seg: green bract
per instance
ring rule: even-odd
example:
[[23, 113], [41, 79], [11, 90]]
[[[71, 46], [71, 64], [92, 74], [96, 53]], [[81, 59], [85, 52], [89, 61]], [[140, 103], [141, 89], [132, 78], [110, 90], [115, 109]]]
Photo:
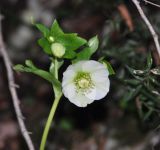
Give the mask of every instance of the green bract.
[[51, 45], [54, 43], [58, 43], [64, 46], [65, 50], [65, 54], [63, 56], [64, 58], [71, 59], [75, 57], [76, 55], [76, 53], [74, 51], [78, 49], [80, 47], [87, 43], [88, 42], [84, 39], [78, 36], [77, 34], [73, 33], [64, 33], [60, 27], [56, 20], [55, 20], [52, 25], [50, 29], [41, 24], [35, 24], [35, 25], [42, 33], [44, 37], [40, 38], [38, 41], [39, 45], [43, 48], [44, 52], [50, 55], [52, 55]]

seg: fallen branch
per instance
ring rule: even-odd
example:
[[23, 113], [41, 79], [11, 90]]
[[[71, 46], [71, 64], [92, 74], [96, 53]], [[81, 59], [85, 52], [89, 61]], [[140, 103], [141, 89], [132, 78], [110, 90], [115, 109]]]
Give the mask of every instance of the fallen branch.
[[0, 14], [0, 52], [2, 57], [3, 57], [7, 72], [8, 81], [10, 92], [12, 97], [13, 103], [17, 118], [20, 128], [22, 134], [26, 142], [29, 149], [30, 150], [35, 150], [31, 139], [24, 123], [23, 118], [24, 118], [21, 111], [19, 104], [19, 100], [16, 90], [17, 85], [15, 84], [14, 79], [13, 72], [11, 66], [11, 62], [6, 49], [3, 41], [2, 32], [2, 27], [1, 23], [2, 17]]
[[151, 33], [154, 40], [155, 44], [159, 57], [160, 60], [160, 45], [158, 40], [158, 36], [155, 31], [153, 27], [144, 13], [140, 5], [139, 1], [135, 0], [132, 0], [132, 1], [135, 5], [142, 18], [146, 24], [150, 32]]
[[160, 8], [160, 5], [157, 4], [147, 0], [143, 0], [144, 2], [149, 4]]

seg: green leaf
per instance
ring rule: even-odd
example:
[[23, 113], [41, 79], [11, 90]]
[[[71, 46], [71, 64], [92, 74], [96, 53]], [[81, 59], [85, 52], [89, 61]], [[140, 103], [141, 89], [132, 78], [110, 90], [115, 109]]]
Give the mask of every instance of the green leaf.
[[104, 60], [102, 60], [101, 63], [103, 63], [105, 65], [109, 72], [109, 75], [114, 75], [115, 73], [115, 72], [111, 65], [108, 61]]
[[147, 73], [142, 70], [138, 70], [138, 71], [128, 66], [126, 66], [127, 69], [132, 76], [137, 79], [141, 81], [143, 81], [143, 78], [138, 76], [138, 75], [142, 75]]
[[56, 37], [55, 38], [56, 41], [60, 43], [64, 46], [65, 46], [66, 50], [67, 51], [71, 51], [76, 50], [87, 42], [86, 40], [80, 37], [79, 38], [76, 34], [70, 33], [72, 34], [66, 34]]
[[75, 61], [74, 59], [73, 61], [74, 63], [79, 61], [82, 60], [89, 60], [90, 58], [90, 48], [88, 47], [86, 48], [85, 48], [81, 51], [78, 53], [77, 54]]
[[31, 60], [26, 60], [25, 62], [26, 66], [27, 66], [33, 69], [38, 69], [36, 67]]
[[99, 42], [97, 36], [96, 36], [92, 38], [88, 41], [88, 47], [86, 47], [83, 49], [78, 53], [77, 52], [77, 56], [75, 60], [73, 60], [74, 63], [81, 60], [89, 60], [91, 56], [95, 53], [98, 47]]
[[52, 54], [51, 50], [51, 46], [49, 42], [46, 38], [42, 38], [38, 40], [38, 44], [42, 47], [43, 51], [48, 54]]
[[143, 86], [141, 85], [138, 86], [134, 89], [133, 89], [129, 92], [130, 94], [127, 99], [128, 100], [134, 99], [139, 93]]
[[139, 80], [133, 79], [129, 79], [127, 80], [128, 79], [124, 80], [125, 83], [131, 85], [132, 86], [136, 86], [141, 83]]
[[160, 75], [160, 67], [159, 67], [152, 69], [151, 72], [155, 75]]
[[48, 37], [50, 33], [49, 29], [42, 24], [35, 24], [36, 27], [42, 32], [43, 36], [47, 38]]
[[60, 82], [56, 79], [53, 75], [46, 71], [38, 68], [34, 66], [31, 60], [27, 60], [26, 64], [28, 65], [27, 67], [20, 64], [19, 64], [15, 66], [14, 67], [13, 69], [17, 71], [24, 72], [32, 73], [39, 76], [53, 84], [57, 87], [60, 88], [61, 86]]
[[76, 54], [76, 52], [71, 50], [67, 50], [69, 51], [66, 51], [63, 57], [64, 58], [68, 59], [72, 59], [75, 58]]
[[88, 42], [88, 44], [90, 48], [90, 53], [91, 55], [96, 52], [97, 48], [98, 50], [99, 41], [96, 35], [95, 37], [91, 38]]
[[[75, 53], [71, 51], [73, 51], [76, 50], [87, 42], [86, 40], [78, 36], [77, 37], [77, 33], [73, 33], [65, 34], [60, 27], [57, 21], [55, 20], [52, 25], [51, 30], [51, 36], [53, 36], [55, 40], [55, 42], [60, 43], [66, 48], [66, 53], [64, 58], [68, 58], [70, 59], [74, 57], [75, 57]], [[72, 52], [69, 52], [70, 51]]]
[[145, 121], [151, 116], [154, 111], [153, 109], [149, 109], [147, 113], [145, 115], [143, 119], [143, 121]]
[[57, 21], [58, 20], [55, 20], [52, 25], [51, 28], [51, 34], [54, 38], [60, 36], [64, 34], [64, 33], [60, 27]]

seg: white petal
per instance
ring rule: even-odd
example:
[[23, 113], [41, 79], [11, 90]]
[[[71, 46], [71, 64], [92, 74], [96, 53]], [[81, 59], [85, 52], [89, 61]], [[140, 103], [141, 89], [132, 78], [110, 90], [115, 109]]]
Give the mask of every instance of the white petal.
[[69, 99], [75, 97], [76, 93], [76, 88], [74, 84], [72, 83], [70, 84], [68, 84], [64, 86], [62, 86], [62, 89], [64, 96], [68, 98]]
[[88, 106], [86, 105], [91, 103], [95, 100], [87, 98], [86, 96], [79, 93], [74, 97], [69, 99], [69, 101], [79, 107], [85, 107]]
[[83, 64], [83, 71], [87, 71], [91, 73], [102, 69], [105, 70], [103, 69], [107, 70], [104, 65], [96, 61], [92, 60], [88, 61], [85, 61]]
[[96, 97], [96, 88], [92, 88], [91, 90], [90, 88], [90, 91], [85, 93], [85, 96], [90, 99], [94, 99], [95, 101]]
[[99, 83], [104, 82], [107, 80], [108, 80], [108, 71], [105, 69], [102, 69], [98, 70], [94, 72], [91, 74], [91, 78], [93, 82], [101, 82]]
[[72, 66], [74, 70], [74, 71], [78, 72], [83, 70], [82, 69], [83, 64], [87, 61], [80, 61], [76, 63], [72, 65]]
[[70, 67], [63, 73], [62, 86], [64, 86], [68, 84], [73, 82], [75, 75], [76, 77], [76, 72]]
[[99, 100], [105, 97], [109, 91], [110, 86], [110, 82], [109, 77], [106, 81], [105, 79], [104, 82], [99, 83], [101, 82], [97, 82], [95, 83], [96, 89], [96, 96], [95, 100]]

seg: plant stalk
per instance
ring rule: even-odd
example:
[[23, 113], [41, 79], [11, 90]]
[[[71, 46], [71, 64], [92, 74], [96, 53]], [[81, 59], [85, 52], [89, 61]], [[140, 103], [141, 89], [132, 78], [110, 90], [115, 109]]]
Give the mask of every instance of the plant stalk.
[[[50, 113], [48, 117], [47, 123], [46, 123], [42, 138], [40, 146], [40, 150], [44, 150], [46, 144], [47, 138], [51, 124], [55, 114], [57, 107], [62, 96], [62, 92], [59, 90], [57, 90], [57, 87], [53, 85], [54, 92], [55, 96], [55, 99], [52, 106]], [[58, 62], [56, 58], [55, 57], [54, 66], [54, 75], [57, 80], [58, 80]]]
[[48, 119], [44, 130], [41, 142], [40, 149], [40, 150], [44, 150], [47, 138], [49, 131], [53, 118], [55, 114], [55, 112], [59, 103], [60, 98], [61, 98], [62, 94], [60, 95], [59, 96], [59, 97], [56, 97], [52, 106]]

